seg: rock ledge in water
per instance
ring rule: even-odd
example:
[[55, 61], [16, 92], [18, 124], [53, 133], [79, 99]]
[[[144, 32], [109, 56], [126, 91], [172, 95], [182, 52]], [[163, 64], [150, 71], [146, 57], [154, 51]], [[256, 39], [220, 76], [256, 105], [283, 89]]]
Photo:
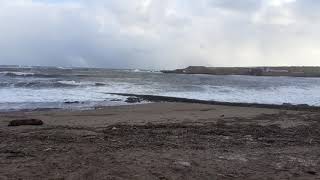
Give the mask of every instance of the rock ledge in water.
[[124, 102], [131, 103], [140, 103], [141, 101], [141, 99], [137, 97], [128, 97], [126, 101]]
[[63, 102], [66, 104], [80, 104], [80, 101], [65, 101], [67, 102]]
[[16, 126], [31, 125], [43, 125], [43, 121], [42, 120], [34, 119], [23, 119], [19, 120], [13, 120], [9, 122], [8, 126]]

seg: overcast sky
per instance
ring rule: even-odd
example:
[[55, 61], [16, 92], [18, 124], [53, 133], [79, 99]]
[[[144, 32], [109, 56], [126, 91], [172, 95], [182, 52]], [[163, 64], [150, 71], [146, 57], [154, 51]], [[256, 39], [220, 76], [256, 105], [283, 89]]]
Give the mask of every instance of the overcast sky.
[[74, 66], [85, 66], [115, 68], [165, 68], [169, 69], [193, 65], [220, 66], [252, 66], [275, 65], [320, 65], [320, 0], [0, 0], [0, 64]]

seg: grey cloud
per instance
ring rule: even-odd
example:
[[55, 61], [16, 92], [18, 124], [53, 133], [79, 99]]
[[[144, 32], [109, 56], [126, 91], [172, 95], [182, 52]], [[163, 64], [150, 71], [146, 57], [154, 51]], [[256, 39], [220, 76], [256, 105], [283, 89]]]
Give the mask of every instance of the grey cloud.
[[[320, 27], [316, 23], [319, 20], [311, 18], [319, 15], [315, 11], [320, 12], [316, 2], [311, 0], [291, 2], [277, 7], [269, 6], [271, 1], [263, 0], [245, 0], [241, 1], [221, 0], [139, 0], [133, 1], [129, 0], [55, 1], [7, 0], [0, 0], [0, 64], [48, 65], [65, 66], [90, 66], [116, 68], [175, 68], [190, 65], [232, 66], [283, 65], [320, 65], [317, 59], [320, 55], [316, 50], [320, 45], [318, 41]], [[286, 0], [277, 0], [281, 2]]]

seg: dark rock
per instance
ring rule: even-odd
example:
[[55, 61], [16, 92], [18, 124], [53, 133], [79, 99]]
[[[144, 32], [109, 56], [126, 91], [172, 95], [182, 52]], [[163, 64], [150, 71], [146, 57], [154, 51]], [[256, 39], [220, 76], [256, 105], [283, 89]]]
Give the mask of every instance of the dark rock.
[[2, 152], [5, 154], [7, 154], [7, 158], [15, 158], [24, 157], [27, 155], [22, 151], [10, 150], [6, 150]]
[[67, 104], [79, 104], [81, 102], [77, 101], [67, 101], [63, 103]]
[[137, 97], [128, 97], [125, 102], [130, 103], [140, 103], [141, 101], [141, 99]]
[[30, 125], [43, 125], [43, 121], [42, 120], [34, 119], [23, 119], [19, 120], [13, 120], [9, 122], [8, 126], [15, 126]]
[[317, 172], [313, 171], [314, 170], [311, 170], [307, 171], [307, 173], [313, 175], [317, 175]]
[[105, 86], [107, 84], [101, 83], [95, 83], [95, 86]]

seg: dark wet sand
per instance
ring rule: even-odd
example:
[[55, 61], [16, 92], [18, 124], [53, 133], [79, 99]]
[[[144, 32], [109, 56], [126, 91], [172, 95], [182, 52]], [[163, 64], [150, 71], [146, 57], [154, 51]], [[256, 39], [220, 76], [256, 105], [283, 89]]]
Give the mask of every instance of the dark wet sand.
[[[320, 111], [298, 111], [261, 108], [175, 103], [155, 103], [131, 106], [109, 107], [95, 110], [83, 111], [67, 111], [51, 110], [45, 111], [0, 113], [0, 179], [106, 179], [147, 179], [182, 179], [301, 179], [313, 179], [320, 178]], [[43, 120], [44, 126], [29, 126], [11, 127], [7, 126], [10, 120], [25, 118], [34, 118]]]

